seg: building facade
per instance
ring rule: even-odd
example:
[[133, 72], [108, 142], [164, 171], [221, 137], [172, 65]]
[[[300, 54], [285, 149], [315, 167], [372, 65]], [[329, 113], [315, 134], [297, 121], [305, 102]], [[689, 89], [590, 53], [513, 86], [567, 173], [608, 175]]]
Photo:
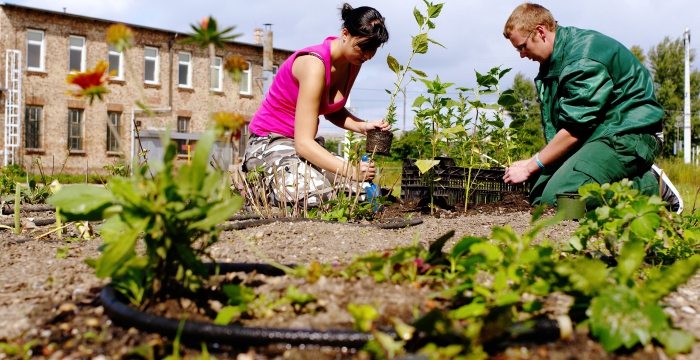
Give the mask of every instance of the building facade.
[[[105, 20], [2, 3], [0, 7], [0, 46], [3, 90], [2, 95], [4, 134], [2, 146], [5, 161], [18, 164], [29, 170], [40, 162], [45, 173], [100, 173], [104, 173], [103, 166], [124, 162], [130, 164], [133, 157], [148, 149], [146, 157], [158, 157], [159, 135], [169, 126], [180, 153], [177, 161], [186, 162], [188, 145], [192, 148], [208, 124], [209, 111], [232, 111], [241, 113], [248, 122], [263, 100], [263, 78], [271, 73], [263, 71], [263, 45], [227, 42], [224, 49], [216, 49], [214, 61], [210, 64], [209, 49], [200, 50], [195, 44], [180, 44], [187, 34], [129, 24], [135, 35], [133, 47], [120, 54], [105, 42], [106, 29], [115, 22]], [[69, 90], [78, 90], [77, 86], [66, 84], [66, 76], [71, 70], [82, 71], [93, 68], [101, 60], [108, 61], [110, 70], [116, 73], [108, 82], [104, 101], [95, 101], [92, 105], [65, 93]], [[250, 66], [237, 84], [226, 75], [222, 65], [227, 58], [234, 55], [243, 56]], [[275, 69], [293, 52], [274, 48], [272, 60]], [[229, 164], [236, 163], [242, 140], [224, 158]], [[137, 104], [138, 100], [154, 110], [154, 115], [147, 115]], [[142, 142], [134, 138], [137, 129]]]

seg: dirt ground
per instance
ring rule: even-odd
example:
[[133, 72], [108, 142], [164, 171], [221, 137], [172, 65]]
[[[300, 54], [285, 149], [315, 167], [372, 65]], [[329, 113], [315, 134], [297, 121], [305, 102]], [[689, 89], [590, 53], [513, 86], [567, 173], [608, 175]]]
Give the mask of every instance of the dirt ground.
[[[61, 241], [51, 234], [37, 241], [38, 236], [51, 230], [52, 226], [33, 227], [30, 219], [51, 218], [54, 213], [25, 211], [22, 215], [24, 226], [22, 234], [14, 235], [11, 230], [0, 230], [0, 341], [12, 344], [26, 344], [32, 358], [60, 359], [65, 357], [102, 359], [123, 357], [136, 350], [157, 349], [155, 356], [170, 354], [169, 342], [155, 334], [145, 334], [133, 328], [122, 328], [111, 323], [99, 302], [98, 293], [107, 281], [94, 277], [94, 271], [83, 263], [84, 259], [98, 257], [101, 239], [65, 241], [78, 233], [73, 227]], [[416, 237], [425, 246], [448, 231], [455, 230], [455, 235], [445, 248], [449, 248], [464, 235], [488, 235], [494, 226], [510, 226], [520, 234], [530, 226], [530, 212], [523, 199], [507, 199], [502, 202], [472, 210], [466, 215], [457, 211], [441, 210], [435, 217], [415, 212], [415, 204], [395, 205], [392, 216], [423, 217], [423, 224], [396, 230], [354, 227], [342, 224], [298, 222], [294, 223], [274, 223], [242, 230], [223, 232], [219, 243], [213, 246], [212, 255], [219, 262], [264, 262], [251, 246], [268, 258], [283, 264], [317, 261], [323, 263], [346, 263], [355, 255], [375, 251], [387, 251], [399, 246], [411, 245]], [[618, 358], [668, 358], [653, 346], [628, 354], [606, 355], [598, 345], [580, 333], [573, 342], [512, 349], [497, 358], [565, 358], [569, 359]], [[700, 338], [700, 276], [696, 275], [688, 284], [666, 298], [666, 311], [680, 327]], [[352, 355], [350, 350], [317, 348], [301, 350], [282, 346], [238, 354], [221, 350], [214, 354], [220, 359], [317, 358], [322, 359], [344, 358]], [[579, 224], [574, 221], [565, 221], [543, 232], [543, 237], [556, 242], [564, 242]], [[689, 355], [676, 355], [676, 359], [700, 359], [700, 342]], [[403, 293], [382, 287], [382, 293], [401, 297]], [[12, 222], [13, 216], [1, 215], [0, 223]], [[342, 291], [353, 292], [352, 287]], [[365, 283], [363, 289], [372, 288]], [[216, 346], [209, 351], [217, 352]]]

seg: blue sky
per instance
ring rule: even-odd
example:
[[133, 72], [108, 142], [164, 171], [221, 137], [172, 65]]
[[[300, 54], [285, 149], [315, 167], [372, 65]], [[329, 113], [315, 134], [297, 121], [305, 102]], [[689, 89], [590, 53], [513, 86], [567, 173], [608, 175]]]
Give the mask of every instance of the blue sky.
[[[244, 34], [239, 40], [252, 43], [254, 28], [271, 22], [274, 35], [274, 47], [293, 50], [322, 42], [325, 37], [339, 34], [341, 23], [338, 10], [343, 2], [330, 0], [168, 0], [13, 0], [5, 2], [63, 12], [64, 6], [69, 13], [189, 33], [189, 25], [207, 16], [214, 16], [222, 26], [236, 26], [236, 31]], [[455, 82], [455, 86], [472, 87], [475, 82], [474, 70], [484, 73], [494, 66], [514, 69], [503, 80], [503, 88], [509, 87], [515, 74], [520, 71], [530, 78], [534, 78], [539, 64], [520, 58], [511, 45], [502, 35], [503, 25], [513, 9], [523, 1], [497, 0], [482, 1], [452, 0], [445, 2], [442, 14], [435, 20], [436, 28], [428, 35], [448, 48], [431, 46], [428, 53], [414, 57], [411, 66], [427, 73], [430, 79], [439, 74], [442, 81]], [[700, 18], [695, 0], [591, 0], [584, 2], [564, 0], [545, 0], [537, 2], [552, 11], [559, 24], [597, 30], [616, 39], [626, 46], [639, 45], [646, 52], [668, 36], [672, 39], [682, 37], [687, 26], [695, 36], [690, 47], [697, 48], [700, 41]], [[407, 60], [410, 49], [410, 35], [415, 35], [418, 29], [412, 14], [414, 6], [423, 12], [425, 8], [423, 1], [391, 0], [367, 0], [363, 2], [349, 1], [352, 6], [373, 6], [385, 16], [390, 33], [390, 42], [379, 50], [375, 58], [364, 65], [352, 92], [351, 104], [361, 118], [369, 120], [383, 118], [390, 98], [383, 89], [391, 89], [395, 76], [387, 68], [386, 57], [389, 53], [402, 63]], [[423, 84], [411, 83], [408, 87], [406, 124], [412, 128], [410, 105], [424, 88]], [[403, 99], [399, 96], [398, 103], [399, 127], [402, 127]], [[329, 122], [322, 121], [320, 131], [335, 129]], [[697, 60], [691, 66], [697, 69]]]

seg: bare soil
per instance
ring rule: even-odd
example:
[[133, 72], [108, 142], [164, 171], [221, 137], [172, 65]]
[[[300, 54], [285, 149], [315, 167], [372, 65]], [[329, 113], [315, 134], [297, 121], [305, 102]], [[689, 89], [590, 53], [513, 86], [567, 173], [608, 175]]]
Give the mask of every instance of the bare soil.
[[[105, 314], [97, 294], [108, 281], [96, 278], [83, 259], [99, 257], [100, 237], [79, 242], [77, 229], [71, 227], [61, 240], [52, 233], [37, 240], [38, 236], [51, 230], [53, 226], [32, 227], [31, 219], [52, 218], [54, 213], [26, 209], [22, 211], [23, 231], [17, 236], [10, 230], [0, 230], [0, 342], [27, 346], [32, 358], [149, 358], [149, 352], [156, 358], [172, 354], [172, 339], [114, 325]], [[283, 264], [316, 262], [325, 263], [347, 263], [357, 254], [389, 251], [398, 246], [409, 246], [416, 240], [425, 246], [450, 230], [456, 231], [446, 250], [464, 235], [488, 236], [494, 226], [510, 226], [520, 234], [530, 226], [531, 209], [522, 197], [507, 195], [501, 202], [472, 207], [465, 215], [461, 206], [440, 210], [432, 215], [425, 213], [424, 203], [398, 202], [387, 210], [387, 217], [424, 218], [422, 224], [397, 230], [355, 227], [342, 224], [298, 222], [294, 223], [274, 223], [237, 231], [223, 231], [220, 242], [212, 248], [212, 255], [218, 262], [265, 262], [267, 258]], [[384, 316], [398, 316], [409, 322], [415, 306], [421, 311], [436, 305], [427, 303], [427, 289], [379, 284], [368, 278], [346, 282], [335, 279], [325, 279], [315, 284], [305, 284], [303, 280], [281, 278], [273, 280], [259, 279], [264, 284], [256, 291], [271, 292], [293, 282], [304, 291], [315, 293], [323, 307], [316, 316], [290, 311], [277, 314], [264, 321], [250, 321], [248, 325], [324, 329], [330, 326], [349, 327], [352, 321], [344, 310], [348, 302], [378, 304]], [[661, 350], [653, 346], [624, 353], [608, 354], [584, 333], [578, 332], [572, 341], [515, 346], [494, 357], [500, 359], [528, 358], [535, 359], [668, 359]], [[250, 349], [210, 343], [209, 351], [219, 359], [318, 359], [359, 358], [355, 350], [307, 346], [302, 348], [282, 345]], [[666, 311], [678, 326], [700, 338], [700, 276], [696, 275], [690, 282], [666, 298]], [[554, 242], [565, 242], [578, 225], [576, 221], [566, 221], [543, 231], [542, 236]], [[178, 316], [189, 305], [175, 299], [171, 303], [153, 307], [149, 310]], [[689, 355], [677, 355], [675, 359], [700, 359], [700, 342]], [[185, 344], [184, 355], [192, 356], [199, 353], [200, 344]], [[14, 216], [0, 215], [0, 223], [12, 222]], [[0, 349], [0, 359], [6, 356]]]

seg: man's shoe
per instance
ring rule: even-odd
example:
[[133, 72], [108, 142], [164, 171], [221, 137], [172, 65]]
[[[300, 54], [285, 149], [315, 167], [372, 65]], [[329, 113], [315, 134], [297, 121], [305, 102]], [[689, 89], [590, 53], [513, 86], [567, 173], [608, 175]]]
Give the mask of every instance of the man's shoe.
[[670, 210], [677, 213], [677, 214], [681, 214], [684, 208], [684, 204], [682, 198], [677, 190], [670, 180], [662, 170], [657, 165], [653, 164], [650, 170], [657, 180], [661, 177], [660, 186], [660, 193], [663, 200], [667, 202]]

